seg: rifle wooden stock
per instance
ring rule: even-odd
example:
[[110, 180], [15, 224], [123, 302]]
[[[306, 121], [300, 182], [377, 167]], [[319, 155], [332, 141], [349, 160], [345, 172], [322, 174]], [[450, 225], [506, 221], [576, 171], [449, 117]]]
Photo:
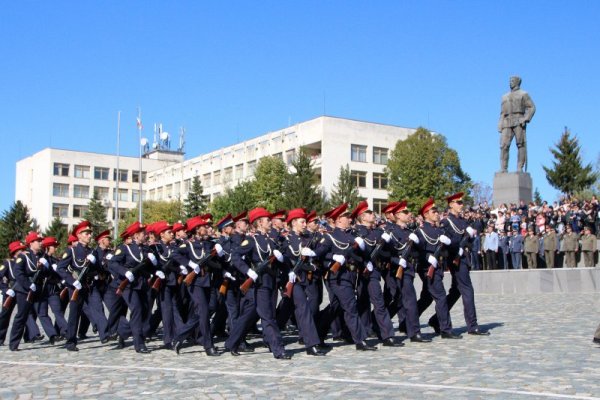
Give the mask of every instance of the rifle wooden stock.
[[196, 272], [192, 271], [188, 273], [183, 280], [183, 283], [187, 286], [189, 287], [193, 282], [195, 279], [197, 275]]
[[332, 273], [337, 274], [339, 271], [341, 267], [341, 265], [340, 263], [336, 261], [330, 267], [331, 272], [334, 272]]
[[63, 301], [67, 299], [68, 295], [68, 288], [66, 287], [64, 287], [61, 291], [59, 295], [61, 301]]
[[152, 285], [152, 290], [159, 292], [161, 288], [162, 284], [162, 279], [161, 279], [158, 277], [157, 276]]
[[288, 298], [292, 298], [294, 286], [294, 283], [288, 281], [285, 287], [285, 289], [283, 293], [283, 296]]
[[180, 285], [181, 285], [184, 279], [184, 276], [182, 275], [178, 275], [177, 280], [177, 284]]
[[241, 286], [240, 284], [240, 289], [241, 293], [245, 295], [252, 286], [254, 282], [255, 281], [251, 278], [247, 278]]
[[124, 278], [119, 285], [116, 291], [116, 295], [119, 296], [120, 296], [124, 293], [123, 292], [128, 285], [129, 284], [129, 280], [126, 278]]
[[29, 303], [33, 303], [33, 299], [34, 293], [32, 290], [28, 290], [30, 291], [28, 292], [26, 301]]
[[219, 294], [223, 296], [225, 296], [227, 292], [229, 285], [229, 279], [225, 278], [224, 278], [219, 288]]
[[[263, 262], [256, 270], [257, 276], [258, 274], [258, 279], [260, 279], [260, 277], [265, 271], [276, 259], [274, 256], [271, 256]], [[249, 277], [244, 282], [240, 287], [240, 291], [245, 295], [250, 288], [251, 288], [254, 283], [253, 279]]]
[[395, 277], [398, 279], [402, 279], [404, 272], [404, 268], [400, 265], [399, 265], [396, 272]]
[[431, 280], [433, 279], [435, 271], [435, 267], [432, 265], [430, 265], [427, 272], [427, 277]]
[[[461, 241], [459, 245], [459, 252], [461, 248], [464, 251], [462, 252], [467, 251], [463, 249], [467, 246], [470, 237], [468, 233], [468, 232], [465, 232]], [[453, 264], [458, 267], [460, 265], [460, 261], [461, 257], [458, 253], [457, 255], [453, 260]]]
[[70, 299], [70, 301], [75, 302], [78, 300], [79, 293], [79, 289], [75, 288], [72, 295]]
[[3, 303], [2, 307], [5, 309], [9, 309], [12, 305], [14, 302], [14, 297], [12, 297], [8, 295], [5, 296], [7, 296], [4, 302]]
[[[204, 257], [204, 259], [200, 260], [199, 259], [200, 275], [201, 277], [205, 276], [205, 273], [204, 266], [208, 260], [208, 259], [217, 255], [216, 250], [213, 248], [210, 253], [210, 254]], [[197, 276], [197, 273], [193, 271], [190, 271], [183, 281], [184, 282], [186, 286], [190, 286], [194, 281]]]

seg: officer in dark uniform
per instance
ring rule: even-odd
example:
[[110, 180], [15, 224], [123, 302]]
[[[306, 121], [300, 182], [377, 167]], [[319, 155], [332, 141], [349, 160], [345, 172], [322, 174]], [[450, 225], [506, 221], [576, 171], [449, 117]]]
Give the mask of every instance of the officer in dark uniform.
[[[60, 284], [61, 279], [57, 272], [57, 266], [58, 260], [55, 256], [56, 249], [59, 244], [55, 238], [49, 236], [42, 239], [42, 247], [44, 251], [43, 257], [47, 262], [46, 272], [41, 289], [40, 295], [34, 304], [33, 308], [50, 340], [51, 345], [62, 337], [66, 337], [67, 331], [67, 323], [61, 308], [60, 293], [61, 289]], [[48, 309], [50, 305], [56, 321], [53, 323], [48, 314]]]
[[357, 241], [351, 232], [350, 221], [350, 214], [347, 210], [348, 205], [344, 203], [333, 210], [329, 213], [331, 219], [335, 221], [335, 228], [332, 233], [326, 233], [315, 249], [316, 257], [322, 260], [329, 268], [327, 279], [331, 290], [331, 297], [327, 313], [322, 313], [319, 322], [319, 335], [323, 340], [330, 324], [342, 309], [345, 321], [358, 351], [377, 350], [375, 346], [368, 345], [365, 341], [367, 337], [366, 331], [359, 318], [356, 299], [354, 292], [356, 279], [355, 256], [353, 246]]
[[177, 263], [190, 269], [196, 276], [189, 285], [188, 289], [193, 308], [185, 325], [175, 332], [174, 349], [178, 354], [185, 340], [199, 327], [205, 352], [209, 356], [216, 356], [220, 355], [213, 343], [210, 325], [209, 305], [211, 290], [211, 274], [208, 265], [213, 245], [211, 241], [205, 239], [207, 222], [198, 216], [188, 220], [186, 224], [188, 232], [190, 232], [195, 236], [188, 243], [180, 245], [175, 251], [172, 256]]
[[441, 251], [451, 243], [450, 239], [445, 235], [442, 229], [437, 226], [439, 222], [439, 213], [437, 207], [435, 206], [433, 198], [429, 198], [427, 202], [420, 208], [420, 213], [424, 219], [423, 227], [417, 229], [417, 234], [419, 241], [417, 247], [419, 251], [418, 270], [419, 275], [423, 283], [423, 289], [418, 304], [419, 316], [435, 300], [436, 315], [438, 315], [439, 327], [434, 326], [435, 333], [441, 333], [441, 337], [445, 339], [459, 339], [463, 337], [453, 333], [450, 315], [446, 299], [446, 292], [443, 284], [444, 266], [440, 263]]
[[241, 244], [232, 253], [232, 265], [254, 282], [251, 289], [243, 295], [240, 307], [240, 316], [234, 324], [229, 337], [224, 344], [231, 351], [232, 355], [239, 355], [239, 347], [243, 339], [255, 321], [257, 316], [260, 317], [263, 330], [263, 337], [276, 359], [288, 359], [292, 358], [285, 350], [280, 332], [274, 314], [275, 306], [273, 292], [277, 290], [275, 277], [277, 264], [283, 262], [284, 258], [281, 252], [275, 248], [277, 244], [268, 237], [271, 226], [271, 214], [265, 209], [260, 207], [252, 210], [248, 213], [249, 221], [256, 229], [254, 236], [247, 236]]
[[[0, 315], [0, 345], [4, 345], [10, 322], [11, 317], [16, 304], [16, 294], [13, 288], [16, 280], [14, 271], [16, 264], [16, 260], [19, 256], [27, 247], [19, 241], [14, 241], [9, 244], [9, 259], [4, 260], [0, 268], [0, 289], [2, 293], [2, 311]], [[30, 317], [26, 323], [30, 321], [34, 324], [36, 323]]]
[[[477, 233], [461, 215], [463, 207], [463, 199], [464, 193], [460, 192], [446, 198], [449, 208], [449, 215], [441, 221], [440, 226], [446, 236], [450, 238], [451, 243], [446, 247], [448, 256], [446, 258], [446, 265], [452, 276], [452, 282], [446, 300], [448, 307], [449, 311], [462, 295], [464, 315], [468, 333], [472, 335], [488, 335], [490, 333], [479, 328], [477, 320], [473, 286], [471, 281], [469, 269], [470, 263], [469, 247]], [[433, 315], [429, 321], [429, 325], [435, 327], [439, 325], [437, 316]]]

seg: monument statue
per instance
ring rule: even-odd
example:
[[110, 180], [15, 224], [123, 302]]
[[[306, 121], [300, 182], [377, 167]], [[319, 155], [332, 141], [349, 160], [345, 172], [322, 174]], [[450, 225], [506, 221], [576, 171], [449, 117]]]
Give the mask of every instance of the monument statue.
[[510, 146], [512, 142], [513, 137], [515, 137], [518, 150], [517, 167], [517, 172], [524, 172], [527, 160], [526, 147], [526, 125], [531, 121], [536, 109], [534, 104], [527, 92], [520, 89], [521, 82], [521, 78], [513, 75], [510, 79], [510, 87], [511, 91], [502, 96], [500, 118], [498, 124], [498, 130], [500, 134], [500, 154], [501, 168], [500, 172], [507, 172]]

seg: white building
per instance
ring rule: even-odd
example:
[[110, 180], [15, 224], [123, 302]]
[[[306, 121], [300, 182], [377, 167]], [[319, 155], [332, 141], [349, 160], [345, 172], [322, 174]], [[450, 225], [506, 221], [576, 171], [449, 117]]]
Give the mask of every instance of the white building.
[[[166, 200], [185, 199], [195, 176], [200, 178], [206, 195], [213, 199], [241, 181], [252, 178], [259, 159], [268, 156], [279, 156], [289, 165], [301, 147], [306, 148], [312, 156], [317, 177], [322, 188], [329, 195], [337, 181], [341, 166], [349, 165], [361, 196], [367, 199], [377, 213], [387, 201], [387, 179], [383, 173], [390, 152], [398, 140], [403, 140], [416, 129], [323, 116], [183, 161], [183, 154], [161, 150], [148, 153], [142, 161], [142, 195], [149, 200]], [[28, 206], [32, 215], [43, 229], [58, 215], [70, 226], [79, 222], [93, 193], [97, 191], [109, 210], [108, 220], [114, 219], [116, 197], [116, 156], [112, 155], [47, 148], [16, 163], [16, 198]], [[136, 207], [139, 197], [139, 159], [134, 157], [120, 157], [119, 207], [121, 211]]]
[[[95, 190], [108, 210], [108, 220], [114, 219], [117, 195], [119, 199], [119, 208], [121, 214], [126, 210], [136, 207], [139, 197], [139, 158], [120, 156], [119, 161], [119, 188], [117, 193], [117, 157], [113, 155], [47, 148], [16, 163], [16, 177], [15, 200], [21, 200], [30, 210], [30, 215], [35, 218], [42, 229], [46, 228], [55, 216], [61, 217], [64, 224], [70, 227], [79, 222], [88, 207], [89, 201]], [[181, 154], [178, 161], [150, 159], [144, 158], [142, 164], [142, 186], [146, 179], [147, 171], [162, 168], [174, 162], [184, 160]]]

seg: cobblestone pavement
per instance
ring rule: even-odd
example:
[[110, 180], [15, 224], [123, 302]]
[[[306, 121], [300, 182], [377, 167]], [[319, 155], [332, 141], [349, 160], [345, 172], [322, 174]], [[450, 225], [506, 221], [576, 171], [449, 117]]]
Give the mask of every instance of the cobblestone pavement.
[[[124, 350], [112, 350], [94, 338], [82, 341], [76, 354], [48, 344], [22, 344], [20, 352], [9, 352], [5, 345], [0, 351], [3, 380], [0, 399], [48, 398], [53, 399], [83, 399], [155, 398], [275, 398], [349, 398], [470, 399], [600, 398], [598, 375], [600, 363], [600, 346], [593, 344], [591, 339], [600, 317], [600, 295], [592, 293], [579, 294], [509, 295], [481, 295], [477, 297], [479, 323], [493, 332], [489, 337], [464, 336], [463, 340], [443, 340], [437, 337], [429, 344], [406, 343], [402, 348], [381, 348], [376, 352], [358, 352], [350, 345], [336, 345], [326, 358], [308, 357], [292, 336], [285, 337], [294, 356], [290, 361], [276, 360], [262, 347], [254, 353], [237, 357], [225, 354], [217, 358], [207, 358], [200, 347], [186, 347], [178, 357], [173, 351], [158, 350], [160, 341], [150, 342], [151, 355], [138, 355], [131, 346]], [[461, 306], [452, 311], [453, 322], [458, 331], [465, 332]], [[432, 329], [423, 326], [423, 333], [430, 334]], [[426, 321], [431, 312], [430, 308], [421, 320]]]

